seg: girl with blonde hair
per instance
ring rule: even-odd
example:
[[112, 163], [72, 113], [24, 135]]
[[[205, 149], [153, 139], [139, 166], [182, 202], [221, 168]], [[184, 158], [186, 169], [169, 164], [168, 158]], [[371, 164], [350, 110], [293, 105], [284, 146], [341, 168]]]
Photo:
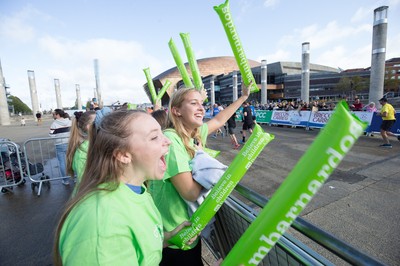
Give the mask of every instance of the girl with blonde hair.
[[[202, 186], [193, 179], [191, 167], [189, 163], [194, 157], [196, 150], [206, 145], [207, 136], [223, 126], [226, 122], [247, 99], [249, 95], [249, 91], [248, 87], [243, 87], [241, 97], [204, 124], [203, 121], [205, 113], [203, 103], [206, 95], [195, 89], [182, 88], [174, 92], [170, 100], [168, 112], [169, 122], [168, 128], [164, 132], [165, 135], [171, 142], [166, 159], [167, 168], [162, 181], [151, 181], [149, 188], [151, 194], [162, 216], [165, 231], [168, 231], [185, 221], [190, 219], [187, 201], [192, 202], [196, 201], [202, 190]], [[189, 265], [194, 266], [199, 265], [203, 265], [201, 257], [201, 241], [196, 240], [189, 250], [181, 250], [175, 246], [164, 248], [163, 253], [163, 257], [160, 265]]]

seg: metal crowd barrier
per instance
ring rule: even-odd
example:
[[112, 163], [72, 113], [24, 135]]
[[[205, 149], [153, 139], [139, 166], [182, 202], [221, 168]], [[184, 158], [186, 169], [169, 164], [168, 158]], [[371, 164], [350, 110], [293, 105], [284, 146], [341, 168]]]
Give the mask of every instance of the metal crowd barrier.
[[[224, 258], [229, 252], [251, 223], [257, 216], [258, 212], [256, 209], [263, 208], [268, 202], [267, 198], [253, 191], [248, 188], [238, 184], [235, 189], [234, 194], [244, 199], [248, 203], [245, 203], [231, 194], [216, 215], [216, 220], [212, 225], [211, 233], [207, 236], [202, 236], [204, 242], [216, 258]], [[384, 265], [384, 264], [358, 250], [357, 249], [299, 217], [292, 223], [292, 228], [316, 243], [330, 254], [337, 257], [337, 261], [344, 261], [352, 265]], [[328, 265], [334, 265], [338, 262], [332, 262], [299, 240], [286, 232], [260, 263], [259, 265]]]
[[37, 187], [37, 194], [39, 197], [43, 186], [50, 190], [51, 185], [50, 181], [60, 180], [68, 176], [61, 176], [60, 165], [56, 153], [56, 143], [61, 140], [65, 140], [69, 138], [56, 138], [48, 137], [46, 138], [35, 138], [29, 139], [23, 143], [23, 147], [25, 155], [25, 162], [28, 167], [26, 172], [27, 176], [31, 181], [31, 185], [32, 191], [35, 191]]
[[0, 184], [1, 192], [4, 193], [8, 192], [12, 192], [15, 186], [23, 186], [26, 181], [24, 178], [23, 168], [21, 162], [21, 157], [18, 144], [7, 140], [0, 140], [0, 150], [1, 154], [0, 159]]

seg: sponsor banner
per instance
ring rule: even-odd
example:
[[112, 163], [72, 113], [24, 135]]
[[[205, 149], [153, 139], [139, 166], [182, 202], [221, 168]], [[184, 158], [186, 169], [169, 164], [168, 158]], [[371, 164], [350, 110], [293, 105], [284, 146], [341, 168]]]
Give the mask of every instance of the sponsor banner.
[[265, 110], [256, 110], [256, 122], [259, 123], [270, 123], [273, 111]]
[[236, 117], [235, 121], [239, 121], [242, 122], [243, 120], [242, 112], [241, 109], [237, 110], [236, 113], [237, 117]]
[[[373, 116], [369, 126], [367, 130], [368, 133], [373, 132], [380, 132], [380, 127], [382, 123], [382, 117], [376, 115], [376, 113], [373, 113]], [[395, 116], [396, 120], [395, 124], [392, 127], [390, 131], [395, 134], [400, 135], [400, 112], [397, 112]]]
[[300, 111], [302, 112], [294, 111], [280, 111], [276, 110], [272, 112], [270, 123], [275, 124], [285, 125], [300, 126], [306, 127], [308, 123], [311, 111]]
[[356, 115], [360, 120], [369, 123], [367, 124], [371, 124], [371, 121], [374, 114], [373, 112], [363, 112], [359, 111], [361, 112], [352, 112], [352, 114]]
[[[280, 125], [285, 125], [303, 127], [323, 128], [333, 113], [333, 111], [317, 111], [319, 112], [303, 111], [300, 112], [296, 111], [288, 111], [276, 110], [272, 111], [266, 110], [256, 110], [256, 119], [257, 123], [268, 123]], [[382, 122], [382, 118], [378, 116], [373, 112], [368, 112], [361, 111], [357, 112], [350, 112], [358, 117], [362, 121], [368, 123], [368, 128], [367, 126], [366, 132], [380, 132], [380, 126]], [[391, 129], [391, 133], [392, 132], [397, 135], [400, 135], [400, 112], [397, 112], [395, 116], [396, 118], [396, 122]], [[242, 121], [242, 114], [238, 109], [237, 113], [238, 117], [235, 121]]]
[[292, 125], [297, 126], [306, 127], [309, 120], [310, 114], [312, 112], [308, 111], [299, 111], [301, 112], [295, 111], [289, 111], [289, 120], [291, 121]]
[[373, 117], [375, 113], [373, 112], [367, 112], [361, 111], [363, 112], [356, 111], [358, 112], [352, 112], [352, 114], [356, 115], [360, 120], [368, 123], [368, 128], [367, 126], [366, 132], [369, 132], [369, 128]]
[[311, 112], [311, 114], [308, 123], [308, 127], [320, 128], [324, 127], [330, 118], [333, 112], [331, 111], [320, 111], [316, 112]]
[[274, 124], [291, 125], [291, 123], [289, 117], [289, 113], [285, 111], [273, 111], [271, 118], [271, 123]]

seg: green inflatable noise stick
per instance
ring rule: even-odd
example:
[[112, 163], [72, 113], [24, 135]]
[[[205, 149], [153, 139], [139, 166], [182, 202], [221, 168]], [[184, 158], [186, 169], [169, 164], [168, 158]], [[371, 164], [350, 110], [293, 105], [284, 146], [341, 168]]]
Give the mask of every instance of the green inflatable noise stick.
[[367, 123], [362, 121], [356, 116], [350, 113], [346, 104], [343, 100], [337, 106], [335, 111], [326, 125], [278, 189], [274, 194], [269, 202], [241, 237], [226, 257], [221, 265], [231, 266], [232, 265], [258, 265], [306, 206], [342, 160], [359, 137], [367, 127]]
[[184, 65], [180, 55], [174, 42], [171, 38], [168, 44], [178, 69], [181, 75], [186, 88], [193, 88], [193, 84], [190, 78], [186, 68], [185, 65]]
[[[193, 79], [195, 86], [196, 89], [199, 90], [203, 89], [203, 85], [201, 77], [196, 58], [195, 58], [189, 36], [189, 33], [180, 33], [181, 38], [183, 42], [187, 56]], [[204, 101], [204, 102], [208, 103], [208, 99], [207, 97]]]
[[197, 62], [194, 54], [189, 36], [189, 33], [180, 33], [181, 38], [183, 42], [188, 60], [192, 75], [195, 87], [199, 90], [201, 89], [203, 84], [202, 81]]
[[137, 104], [128, 103], [127, 106], [127, 110], [133, 110], [137, 109]]
[[158, 100], [160, 100], [162, 98], [166, 91], [169, 87], [171, 84], [172, 83], [168, 80], [167, 79], [165, 83], [159, 92], [156, 98]]
[[157, 97], [155, 88], [150, 74], [150, 69], [148, 68], [143, 69], [144, 72], [146, 77], [150, 93], [152, 100], [151, 98], [153, 105], [155, 102]]
[[252, 80], [253, 84], [249, 91], [252, 93], [260, 91], [256, 83], [243, 48], [239, 37], [232, 19], [229, 6], [229, 0], [226, 0], [225, 3], [218, 6], [214, 6], [214, 10], [216, 11], [219, 16], [222, 23], [230, 44], [240, 71], [243, 80], [246, 86], [248, 86]]
[[264, 132], [260, 126], [256, 125], [252, 134], [242, 149], [234, 159], [218, 182], [212, 189], [204, 201], [193, 214], [190, 220], [191, 226], [184, 228], [168, 241], [184, 250], [191, 248], [186, 243], [201, 232], [220, 208], [226, 199], [250, 167], [262, 150], [270, 141], [274, 139], [273, 135]]

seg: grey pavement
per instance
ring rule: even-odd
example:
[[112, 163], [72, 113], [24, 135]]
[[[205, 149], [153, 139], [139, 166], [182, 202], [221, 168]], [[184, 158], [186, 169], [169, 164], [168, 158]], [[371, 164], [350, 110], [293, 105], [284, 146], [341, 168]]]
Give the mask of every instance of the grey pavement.
[[[377, 146], [383, 142], [379, 136], [370, 137], [362, 136], [303, 212], [301, 217], [388, 265], [400, 265], [400, 226], [399, 222], [400, 216], [400, 142], [392, 139], [393, 149], [385, 149]], [[54, 229], [63, 206], [72, 191], [72, 187], [65, 187], [58, 181], [52, 182], [51, 188], [43, 190], [40, 197], [32, 193], [29, 182], [23, 187], [14, 189], [14, 193], [0, 194], [0, 209], [1, 213], [0, 232], [0, 265], [52, 265], [51, 252]], [[320, 130], [307, 131], [299, 128], [274, 127], [262, 126], [266, 131], [275, 135], [275, 139], [263, 150], [240, 183], [270, 198], [316, 137]], [[20, 127], [18, 121], [9, 126], [0, 126], [0, 137], [6, 137], [20, 144], [31, 137], [46, 137], [52, 119], [47, 116], [42, 126], [36, 126], [33, 121], [27, 120], [27, 127]], [[228, 165], [239, 151], [231, 149], [229, 138], [218, 137], [217, 139], [209, 138], [208, 146], [213, 149], [220, 150], [221, 154], [217, 159]], [[320, 248], [294, 231], [294, 235], [320, 253]], [[347, 265], [336, 260], [328, 254], [322, 253], [338, 265]]]
[[[0, 202], [0, 265], [52, 265], [52, 250], [54, 231], [65, 202], [69, 199], [74, 186], [63, 186], [60, 181], [51, 182], [51, 189], [43, 188], [40, 197], [37, 196], [37, 189], [32, 191], [29, 179], [25, 178], [27, 181], [25, 186], [13, 188], [13, 193], [0, 193]], [[52, 121], [52, 116], [45, 116], [42, 125], [37, 126], [33, 119], [27, 118], [26, 126], [20, 126], [20, 124], [16, 119], [12, 119], [10, 126], [0, 126], [0, 138], [7, 138], [22, 146], [26, 139], [42, 137], [48, 137], [49, 128]]]
[[[394, 138], [390, 139], [394, 148], [386, 149], [378, 146], [383, 142], [379, 134], [372, 137], [361, 136], [348, 154], [301, 214], [303, 218], [385, 264], [390, 265], [400, 265], [400, 204], [400, 142]], [[309, 147], [319, 132], [319, 130], [306, 131], [300, 128], [272, 127], [263, 126], [266, 132], [274, 134], [276, 138], [267, 145], [241, 181], [242, 184], [265, 196], [270, 198]], [[231, 148], [229, 139], [218, 137], [218, 139], [209, 138], [209, 145], [213, 148], [221, 151], [220, 160], [227, 165], [232, 161], [237, 152]], [[294, 235], [311, 247], [325, 256], [337, 265], [346, 265], [343, 261], [337, 260], [331, 255], [323, 251], [314, 243], [291, 230]]]

